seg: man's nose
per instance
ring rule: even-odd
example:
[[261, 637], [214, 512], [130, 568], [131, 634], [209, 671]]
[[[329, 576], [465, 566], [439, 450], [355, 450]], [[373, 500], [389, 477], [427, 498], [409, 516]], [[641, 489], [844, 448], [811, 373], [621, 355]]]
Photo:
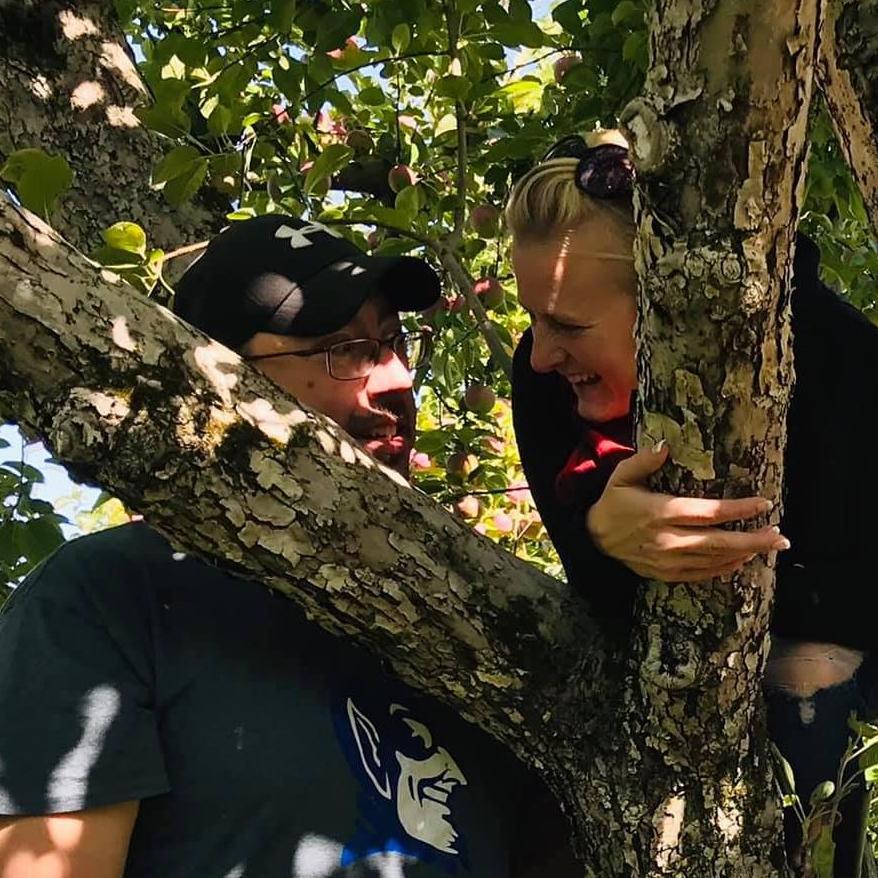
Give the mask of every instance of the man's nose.
[[408, 391], [413, 388], [412, 375], [406, 363], [391, 349], [383, 347], [379, 361], [374, 367], [367, 380], [367, 391], [372, 396], [391, 392]]
[[534, 324], [532, 331], [533, 335], [533, 344], [530, 358], [531, 366], [535, 372], [544, 373], [553, 371], [563, 362], [565, 355], [563, 349], [549, 339], [545, 331]]

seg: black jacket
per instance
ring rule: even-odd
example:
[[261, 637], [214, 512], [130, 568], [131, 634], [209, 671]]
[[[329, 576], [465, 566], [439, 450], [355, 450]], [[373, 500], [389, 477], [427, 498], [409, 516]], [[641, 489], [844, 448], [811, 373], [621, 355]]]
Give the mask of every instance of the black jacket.
[[[878, 328], [818, 280], [818, 248], [800, 235], [795, 259], [792, 304], [796, 382], [789, 413], [782, 531], [793, 547], [778, 556], [777, 595], [771, 631], [782, 636], [826, 641], [859, 648], [878, 647], [878, 454], [871, 444], [878, 436]], [[606, 478], [591, 481], [586, 494], [570, 505], [561, 504], [555, 493], [555, 478], [580, 440], [582, 422], [576, 417], [572, 390], [558, 374], [536, 374], [529, 365], [532, 336], [528, 330], [515, 352], [512, 399], [515, 431], [523, 467], [541, 517], [563, 563], [570, 582], [583, 592], [608, 625], [628, 626], [637, 577], [624, 566], [599, 552], [589, 538], [584, 515], [601, 494]]]

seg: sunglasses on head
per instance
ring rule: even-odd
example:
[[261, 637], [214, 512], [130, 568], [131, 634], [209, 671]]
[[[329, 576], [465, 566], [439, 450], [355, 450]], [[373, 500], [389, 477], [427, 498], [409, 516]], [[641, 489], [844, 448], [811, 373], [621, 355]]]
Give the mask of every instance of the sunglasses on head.
[[631, 196], [633, 192], [635, 176], [634, 166], [625, 147], [615, 144], [605, 144], [589, 147], [582, 135], [574, 134], [564, 138], [552, 146], [543, 156], [542, 161], [560, 158], [574, 158], [579, 160], [575, 173], [575, 180], [577, 187], [590, 196], [607, 199]]

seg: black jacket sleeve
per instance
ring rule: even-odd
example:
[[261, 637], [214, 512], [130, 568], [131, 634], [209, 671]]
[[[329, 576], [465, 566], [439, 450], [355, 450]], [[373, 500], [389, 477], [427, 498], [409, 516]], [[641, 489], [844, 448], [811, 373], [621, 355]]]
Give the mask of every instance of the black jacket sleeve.
[[536, 373], [530, 366], [532, 335], [529, 329], [519, 343], [513, 359], [512, 401], [514, 429], [523, 469], [540, 516], [563, 565], [569, 582], [588, 598], [595, 612], [604, 619], [624, 625], [630, 620], [633, 596], [640, 579], [623, 565], [601, 553], [591, 539], [586, 526], [587, 511], [599, 497], [605, 483], [594, 484], [588, 496], [580, 496], [572, 506], [560, 503], [555, 492], [555, 479], [580, 440], [572, 392], [557, 375]]
[[778, 558], [777, 596], [772, 630], [782, 636], [826, 641], [866, 649], [878, 647], [878, 554], [875, 550], [875, 508], [878, 501], [878, 461], [872, 444], [878, 434], [878, 329], [866, 317], [818, 280], [818, 248], [800, 235], [797, 245], [792, 305], [796, 383], [789, 412], [782, 530], [793, 546]]

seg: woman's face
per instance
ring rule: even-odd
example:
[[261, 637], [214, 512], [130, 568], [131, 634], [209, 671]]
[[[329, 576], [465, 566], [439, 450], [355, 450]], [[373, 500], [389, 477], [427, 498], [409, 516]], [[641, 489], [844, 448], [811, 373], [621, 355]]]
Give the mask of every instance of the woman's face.
[[534, 340], [531, 363], [536, 372], [555, 371], [570, 383], [577, 398], [578, 415], [589, 421], [599, 423], [622, 417], [629, 412], [631, 395], [637, 385], [635, 345], [633, 335], [636, 312], [635, 289], [636, 280], [632, 262], [603, 258], [600, 254], [630, 255], [630, 245], [612, 224], [593, 222], [545, 241], [524, 241], [513, 244], [512, 258], [520, 303], [531, 315]]

